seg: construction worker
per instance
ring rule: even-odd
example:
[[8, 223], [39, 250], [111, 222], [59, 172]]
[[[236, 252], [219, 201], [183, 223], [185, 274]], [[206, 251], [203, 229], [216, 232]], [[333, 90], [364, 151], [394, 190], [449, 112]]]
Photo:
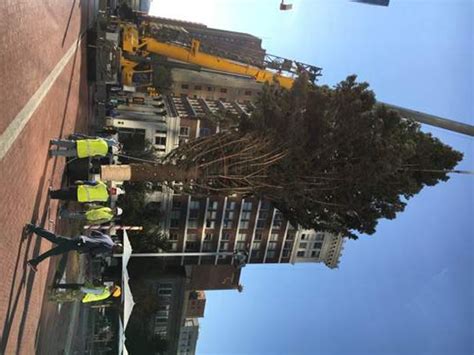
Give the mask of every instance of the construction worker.
[[120, 150], [120, 145], [115, 139], [87, 136], [81, 136], [77, 140], [61, 139], [56, 139], [50, 140], [50, 145], [56, 145], [59, 149], [50, 149], [50, 156], [60, 156], [76, 158], [85, 158], [90, 157], [95, 158], [100, 157], [104, 157], [108, 155], [118, 154]]
[[[72, 201], [77, 201], [82, 203], [95, 202], [106, 202], [109, 198], [109, 189], [105, 183], [101, 181], [79, 181], [81, 180], [75, 182], [75, 186], [69, 187], [64, 189], [56, 190], [50, 190], [49, 194], [51, 199], [67, 200]], [[123, 193], [121, 189], [115, 187], [115, 190], [118, 194]]]
[[82, 235], [72, 238], [67, 238], [53, 233], [35, 225], [30, 223], [25, 225], [24, 232], [28, 234], [34, 233], [41, 237], [46, 239], [57, 245], [45, 253], [27, 261], [27, 265], [36, 273], [38, 264], [49, 257], [66, 253], [70, 251], [75, 250], [81, 253], [87, 253], [94, 257], [100, 254], [108, 254], [122, 245], [114, 242], [111, 237], [98, 231], [92, 231], [91, 235], [92, 237]]
[[[98, 302], [112, 297], [116, 298], [121, 296], [121, 289], [118, 285], [104, 286], [106, 285], [98, 286], [86, 283], [84, 284], [56, 284], [52, 289], [49, 296], [49, 300], [59, 302], [67, 302], [80, 300], [84, 303]], [[58, 291], [59, 290], [65, 290], [63, 291]]]
[[113, 218], [121, 215], [123, 211], [120, 207], [111, 208], [102, 206], [90, 205], [86, 211], [82, 211], [74, 212], [63, 209], [60, 212], [60, 218], [73, 219], [84, 221], [90, 224], [101, 224], [105, 223], [110, 222]]

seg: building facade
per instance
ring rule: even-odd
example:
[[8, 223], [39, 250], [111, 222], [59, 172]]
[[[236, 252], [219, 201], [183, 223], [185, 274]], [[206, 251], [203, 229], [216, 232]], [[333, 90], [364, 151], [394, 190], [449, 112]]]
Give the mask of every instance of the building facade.
[[199, 320], [196, 318], [187, 318], [184, 322], [183, 326], [181, 327], [178, 345], [177, 354], [180, 355], [195, 355], [196, 351], [197, 342], [199, 334]]

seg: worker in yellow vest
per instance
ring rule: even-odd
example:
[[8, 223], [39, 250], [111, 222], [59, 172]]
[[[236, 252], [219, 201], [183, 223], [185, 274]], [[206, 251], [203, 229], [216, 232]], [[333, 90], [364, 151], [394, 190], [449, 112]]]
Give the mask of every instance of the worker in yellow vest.
[[96, 202], [106, 202], [109, 198], [109, 192], [114, 189], [117, 194], [122, 194], [123, 192], [120, 188], [109, 188], [104, 182], [100, 181], [76, 181], [74, 186], [63, 189], [57, 190], [50, 190], [49, 194], [51, 199], [67, 200], [71, 201], [75, 201], [83, 203]]
[[97, 302], [109, 299], [110, 297], [117, 298], [121, 296], [121, 289], [118, 285], [106, 286], [96, 286], [89, 283], [83, 284], [56, 284], [50, 291], [49, 296], [49, 300], [61, 303], [65, 302], [80, 301], [83, 303], [88, 303]]
[[84, 136], [76, 140], [60, 139], [56, 139], [50, 140], [50, 145], [54, 145], [58, 147], [58, 149], [50, 149], [50, 156], [61, 156], [75, 158], [84, 158], [91, 157], [95, 158], [100, 157], [104, 157], [108, 155], [119, 154], [119, 143], [114, 139], [100, 137]]
[[83, 211], [69, 211], [63, 208], [60, 212], [59, 217], [62, 218], [79, 220], [87, 222], [89, 224], [101, 224], [109, 222], [122, 214], [123, 210], [119, 207], [111, 208], [102, 206], [94, 205], [90, 205], [87, 210]]

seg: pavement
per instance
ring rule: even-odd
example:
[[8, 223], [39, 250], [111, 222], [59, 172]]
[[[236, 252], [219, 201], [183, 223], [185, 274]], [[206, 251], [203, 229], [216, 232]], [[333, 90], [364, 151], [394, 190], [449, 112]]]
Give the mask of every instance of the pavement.
[[39, 338], [56, 336], [55, 329], [40, 328], [41, 312], [49, 310], [43, 306], [46, 286], [55, 272], [58, 260], [47, 261], [41, 264], [37, 273], [32, 273], [26, 266], [26, 261], [50, 248], [50, 243], [35, 237], [22, 238], [22, 230], [25, 223], [32, 222], [52, 230], [56, 227], [57, 202], [49, 200], [47, 192], [49, 186], [60, 188], [65, 163], [62, 159], [48, 157], [49, 140], [58, 137], [64, 137], [73, 132], [87, 132], [91, 123], [86, 62], [86, 45], [83, 35], [94, 12], [94, 0], [49, 0], [41, 1], [19, 0], [5, 0], [0, 3], [0, 73], [3, 83], [0, 87], [0, 99], [3, 107], [0, 119], [0, 194], [2, 201], [0, 208], [1, 243], [0, 248], [0, 267], [2, 271], [2, 287], [0, 291], [0, 354], [35, 354]]

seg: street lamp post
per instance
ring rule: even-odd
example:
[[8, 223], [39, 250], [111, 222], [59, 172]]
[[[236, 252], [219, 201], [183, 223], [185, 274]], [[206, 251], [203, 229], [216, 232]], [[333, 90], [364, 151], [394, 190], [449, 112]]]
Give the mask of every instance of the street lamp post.
[[[246, 265], [246, 261], [248, 256], [248, 252], [244, 250], [240, 250], [232, 252], [182, 252], [170, 253], [166, 252], [162, 253], [132, 253], [129, 257], [176, 257], [191, 256], [189, 257], [199, 256], [203, 257], [208, 256], [229, 256], [233, 257], [237, 267], [243, 267]], [[114, 257], [122, 257], [124, 254], [113, 254]]]

